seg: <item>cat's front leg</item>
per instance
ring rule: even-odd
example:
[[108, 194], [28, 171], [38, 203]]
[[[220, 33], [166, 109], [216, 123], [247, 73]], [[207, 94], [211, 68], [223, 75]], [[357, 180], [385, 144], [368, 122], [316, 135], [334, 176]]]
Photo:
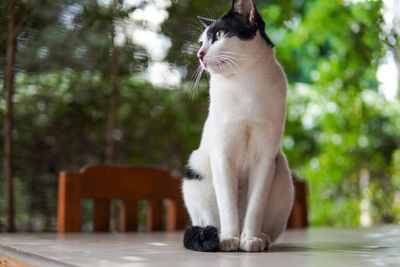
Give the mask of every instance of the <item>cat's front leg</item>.
[[235, 251], [239, 249], [240, 242], [239, 233], [238, 197], [238, 180], [236, 171], [230, 162], [228, 154], [216, 152], [218, 153], [213, 153], [211, 160], [211, 164], [214, 188], [216, 193], [217, 203], [220, 216], [220, 225], [221, 229], [220, 240], [220, 249], [223, 251]]
[[255, 252], [264, 250], [270, 246], [270, 238], [261, 232], [266, 204], [275, 172], [275, 160], [272, 158], [267, 158], [263, 160], [260, 160], [251, 172], [249, 177], [248, 200], [244, 223], [241, 235], [240, 250], [249, 251]]

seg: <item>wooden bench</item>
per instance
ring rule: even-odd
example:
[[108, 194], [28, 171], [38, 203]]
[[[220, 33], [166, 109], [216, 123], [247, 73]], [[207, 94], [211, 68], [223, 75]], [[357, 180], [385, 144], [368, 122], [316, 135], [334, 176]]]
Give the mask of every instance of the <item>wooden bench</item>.
[[[82, 223], [81, 199], [86, 198], [93, 199], [93, 232], [110, 231], [110, 207], [112, 199], [122, 199], [121, 209], [120, 228], [122, 232], [131, 231], [136, 231], [138, 226], [138, 199], [148, 199], [147, 212], [147, 231], [159, 231], [163, 230], [172, 231], [185, 229], [189, 221], [183, 202], [181, 191], [181, 182], [178, 178], [171, 176], [169, 172], [160, 169], [139, 167], [97, 165], [84, 167], [80, 172], [61, 172], [59, 178], [58, 207], [58, 232], [80, 232]], [[305, 184], [296, 180], [294, 184], [297, 192], [294, 207], [287, 227], [295, 228], [307, 226], [306, 195]], [[166, 200], [166, 219], [164, 222], [164, 200]]]
[[307, 199], [307, 188], [305, 182], [300, 180], [296, 175], [292, 175], [293, 179], [293, 182], [295, 190], [295, 197], [292, 210], [288, 221], [287, 228], [303, 228], [308, 227], [308, 222]]
[[166, 229], [168, 231], [180, 230], [185, 228], [187, 224], [187, 217], [180, 190], [180, 179], [173, 177], [165, 170], [150, 168], [119, 166], [87, 166], [78, 173], [70, 172], [61, 172], [59, 179], [58, 206], [58, 232], [81, 232], [81, 198], [89, 198], [94, 200], [93, 211], [93, 231], [109, 231], [110, 204], [112, 199], [122, 199], [121, 214], [121, 231], [137, 231], [138, 205], [138, 199], [144, 199], [148, 200], [147, 212], [147, 230], [152, 231], [164, 230], [163, 211], [163, 200], [167, 200]]

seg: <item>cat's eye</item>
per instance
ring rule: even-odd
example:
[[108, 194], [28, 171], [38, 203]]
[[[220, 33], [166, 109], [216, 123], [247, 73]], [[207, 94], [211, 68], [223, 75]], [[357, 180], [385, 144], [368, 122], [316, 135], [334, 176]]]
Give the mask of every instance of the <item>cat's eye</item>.
[[199, 43], [200, 47], [202, 47], [203, 43], [201, 40]]
[[215, 40], [218, 40], [219, 39], [224, 35], [225, 31], [224, 30], [220, 30], [216, 32], [215, 35]]

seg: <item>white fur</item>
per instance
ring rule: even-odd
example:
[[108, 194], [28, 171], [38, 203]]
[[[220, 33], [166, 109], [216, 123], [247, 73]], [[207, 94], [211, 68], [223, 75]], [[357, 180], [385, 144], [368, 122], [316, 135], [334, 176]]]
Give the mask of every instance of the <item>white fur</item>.
[[285, 157], [281, 149], [281, 139], [283, 134], [286, 112], [286, 80], [283, 70], [275, 58], [273, 48], [267, 45], [258, 33], [252, 41], [243, 41], [235, 37], [221, 38], [212, 44], [207, 40], [205, 30], [200, 39], [203, 44], [200, 50], [206, 52], [201, 66], [210, 73], [210, 104], [208, 117], [204, 126], [200, 147], [191, 154], [189, 161], [191, 168], [203, 176], [203, 180], [183, 180], [183, 194], [185, 203], [190, 215], [193, 225], [203, 226], [212, 225], [220, 230], [220, 249], [226, 251], [241, 249], [247, 251], [261, 251], [269, 247], [271, 242], [275, 241], [284, 230], [291, 210], [294, 194], [290, 171]]

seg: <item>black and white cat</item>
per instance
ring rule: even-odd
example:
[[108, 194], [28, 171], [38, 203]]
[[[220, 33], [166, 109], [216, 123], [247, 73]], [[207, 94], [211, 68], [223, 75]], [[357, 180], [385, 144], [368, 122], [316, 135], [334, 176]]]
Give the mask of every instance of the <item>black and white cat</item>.
[[275, 241], [285, 229], [294, 198], [294, 190], [287, 161], [281, 149], [281, 141], [284, 130], [286, 111], [286, 90], [287, 84], [284, 72], [275, 58], [273, 45], [265, 32], [265, 25], [252, 0], [233, 0], [232, 9], [217, 21], [198, 17], [206, 27], [199, 40], [201, 46], [198, 52], [198, 57], [202, 68], [210, 73], [210, 104], [208, 117], [204, 126], [200, 147], [191, 154], [184, 176], [183, 187], [184, 200], [192, 221], [193, 226], [185, 231], [184, 242], [185, 248], [202, 251], [235, 251], [240, 249], [246, 251], [262, 251], [269, 248], [271, 242]]

